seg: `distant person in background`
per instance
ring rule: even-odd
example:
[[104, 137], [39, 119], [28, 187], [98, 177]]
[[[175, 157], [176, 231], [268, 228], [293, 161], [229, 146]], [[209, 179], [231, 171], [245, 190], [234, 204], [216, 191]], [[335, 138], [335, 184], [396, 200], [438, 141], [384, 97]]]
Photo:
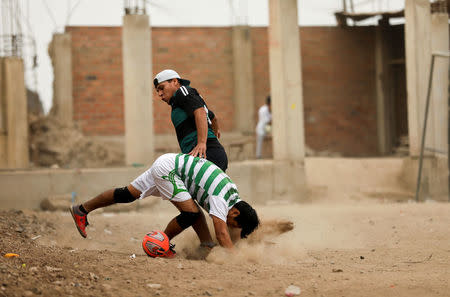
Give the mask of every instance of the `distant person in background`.
[[257, 141], [256, 146], [256, 158], [260, 159], [262, 156], [262, 147], [265, 136], [270, 133], [271, 129], [271, 118], [272, 120], [271, 111], [271, 99], [270, 94], [266, 99], [266, 104], [265, 104], [259, 108], [258, 115], [258, 122], [256, 128]]
[[225, 172], [228, 165], [228, 161], [226, 153], [219, 141], [220, 135], [219, 127], [217, 118], [212, 111], [208, 109], [205, 102], [199, 93], [195, 88], [190, 87], [190, 80], [182, 79], [178, 73], [171, 69], [167, 69], [158, 73], [155, 77], [153, 82], [158, 96], [165, 102], [171, 106], [171, 119], [175, 129], [180, 148], [182, 153], [191, 155], [195, 157], [205, 158], [215, 164]]

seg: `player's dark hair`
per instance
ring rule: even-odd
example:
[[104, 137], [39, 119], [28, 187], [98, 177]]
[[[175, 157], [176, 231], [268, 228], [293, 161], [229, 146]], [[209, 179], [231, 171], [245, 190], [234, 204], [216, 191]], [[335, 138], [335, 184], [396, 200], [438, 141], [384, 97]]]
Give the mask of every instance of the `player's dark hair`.
[[240, 201], [234, 205], [235, 208], [239, 210], [240, 214], [235, 218], [236, 221], [239, 225], [242, 228], [240, 237], [245, 238], [250, 234], [259, 226], [260, 222], [256, 212], [248, 203], [244, 201]]
[[271, 103], [271, 96], [269, 96], [271, 95], [267, 96], [266, 100], [266, 104], [270, 105]]

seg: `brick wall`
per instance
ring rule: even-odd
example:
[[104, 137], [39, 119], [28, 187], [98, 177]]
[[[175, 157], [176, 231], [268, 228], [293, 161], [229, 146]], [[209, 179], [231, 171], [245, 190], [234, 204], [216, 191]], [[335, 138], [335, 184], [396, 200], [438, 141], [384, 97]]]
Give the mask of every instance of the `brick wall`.
[[[163, 69], [175, 69], [181, 76], [191, 80], [191, 86], [197, 89], [205, 100], [209, 108], [217, 113], [221, 120], [221, 130], [230, 132], [233, 128], [233, 107], [231, 103], [233, 92], [231, 37], [231, 32], [229, 28], [152, 28], [152, 35], [153, 65], [154, 75]], [[156, 96], [156, 92], [153, 92], [154, 101], [155, 133], [175, 133], [170, 119], [170, 107]]]
[[124, 133], [123, 93], [122, 82], [122, 68], [121, 27], [70, 27], [66, 30], [72, 34], [72, 48], [74, 115], [74, 120], [80, 124], [83, 130], [86, 135], [120, 135]]
[[[354, 156], [373, 155], [377, 153], [375, 84], [374, 37], [374, 27], [351, 27], [344, 29], [333, 27], [303, 27], [299, 30], [301, 38], [301, 46], [305, 119], [305, 135], [307, 145], [316, 150], [326, 150]], [[120, 135], [124, 134], [121, 46], [121, 27], [68, 27], [67, 31], [72, 33], [72, 40], [74, 83], [74, 118], [81, 126], [86, 135]], [[232, 97], [233, 91], [231, 37], [230, 27], [215, 28], [152, 28], [153, 69], [155, 73], [166, 68], [173, 68], [183, 76], [191, 80], [193, 87], [197, 88], [220, 119], [222, 130], [226, 132], [233, 129], [233, 112]], [[252, 29], [254, 81], [256, 109], [264, 103], [265, 98], [270, 91], [267, 34], [267, 28], [257, 27]], [[173, 127], [170, 121], [170, 108], [153, 94], [154, 104], [155, 132], [159, 134], [174, 133]]]
[[340, 152], [347, 155], [366, 155], [377, 154], [377, 125], [376, 118], [374, 34], [374, 27], [324, 28], [302, 28], [301, 33], [302, 47], [301, 45], [302, 57], [305, 128], [305, 141], [312, 148], [316, 150], [328, 150]]

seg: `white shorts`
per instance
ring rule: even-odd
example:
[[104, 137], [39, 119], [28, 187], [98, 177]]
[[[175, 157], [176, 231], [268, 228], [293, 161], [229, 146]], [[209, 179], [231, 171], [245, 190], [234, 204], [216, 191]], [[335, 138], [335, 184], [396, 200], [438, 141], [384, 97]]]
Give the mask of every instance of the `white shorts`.
[[175, 202], [181, 202], [186, 201], [192, 198], [181, 179], [175, 172], [175, 160], [176, 154], [166, 154], [161, 156], [154, 162], [152, 166], [133, 181], [131, 183], [132, 186], [141, 192], [140, 199], [150, 196], [159, 196], [163, 199]]

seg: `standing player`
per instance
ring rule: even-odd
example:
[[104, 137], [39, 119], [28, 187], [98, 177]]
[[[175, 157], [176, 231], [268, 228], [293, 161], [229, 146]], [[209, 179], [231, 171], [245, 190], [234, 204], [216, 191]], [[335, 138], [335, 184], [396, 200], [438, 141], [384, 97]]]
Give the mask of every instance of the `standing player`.
[[192, 226], [200, 240], [202, 246], [210, 247], [215, 246], [206, 223], [205, 217], [198, 205], [207, 211], [212, 219], [216, 237], [220, 245], [226, 248], [232, 249], [233, 245], [228, 228], [241, 228], [240, 237], [245, 238], [258, 227], [259, 221], [256, 211], [246, 202], [241, 200], [236, 186], [224, 172], [210, 161], [189, 155], [168, 153], [159, 157], [150, 168], [125, 187], [109, 190], [82, 204], [72, 206], [70, 210], [81, 236], [86, 237], [87, 214], [95, 209], [108, 206], [117, 203], [130, 203], [137, 199], [141, 199], [151, 195], [158, 196], [173, 203], [181, 213], [171, 220], [164, 231], [170, 240], [187, 228]]
[[223, 147], [218, 140], [220, 133], [217, 118], [212, 111], [208, 109], [206, 104], [196, 89], [190, 87], [190, 81], [185, 79], [181, 79], [176, 71], [168, 69], [162, 71], [156, 75], [153, 82], [157, 93], [160, 98], [172, 107], [171, 118], [173, 124], [175, 128], [178, 141], [182, 153], [206, 158], [218, 166], [225, 172], [228, 165], [228, 161], [227, 156]]
[[266, 99], [266, 104], [265, 104], [259, 108], [258, 113], [258, 122], [256, 128], [257, 141], [256, 148], [256, 158], [258, 159], [262, 158], [262, 150], [263, 142], [265, 137], [268, 133], [268, 128], [270, 125], [272, 119], [271, 110], [271, 98], [269, 95]]

